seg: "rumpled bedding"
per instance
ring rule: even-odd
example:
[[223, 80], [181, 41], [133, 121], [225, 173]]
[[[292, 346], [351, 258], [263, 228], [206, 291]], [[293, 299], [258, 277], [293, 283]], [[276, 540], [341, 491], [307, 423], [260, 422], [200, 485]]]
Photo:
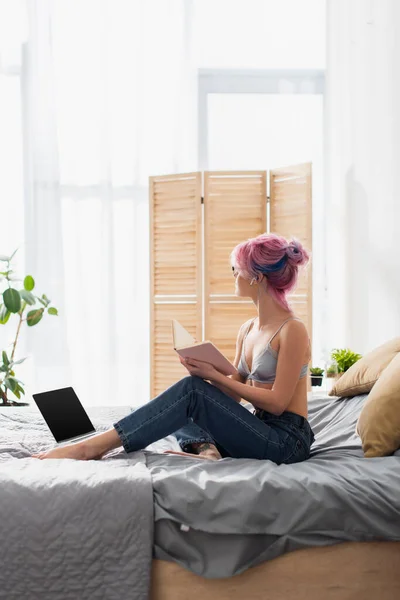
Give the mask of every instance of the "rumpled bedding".
[[[151, 476], [146, 466], [144, 452], [136, 452], [128, 455], [122, 450], [115, 451], [100, 461], [48, 460], [43, 461], [30, 458], [31, 453], [47, 449], [54, 445], [54, 440], [36, 407], [0, 408], [0, 554], [2, 558], [0, 572], [0, 598], [6, 600], [119, 600], [123, 598], [147, 600], [149, 592], [153, 534], [153, 504]], [[88, 413], [98, 431], [108, 429], [112, 423], [130, 412], [129, 407], [88, 409]]]

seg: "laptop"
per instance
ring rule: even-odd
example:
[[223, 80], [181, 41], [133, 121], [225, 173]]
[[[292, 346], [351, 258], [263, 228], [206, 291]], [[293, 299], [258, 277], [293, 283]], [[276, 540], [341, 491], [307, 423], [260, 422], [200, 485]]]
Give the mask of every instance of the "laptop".
[[85, 439], [92, 436], [97, 433], [78, 397], [72, 387], [68, 387], [55, 390], [32, 394], [33, 398], [58, 445], [64, 445], [68, 443], [75, 442]]

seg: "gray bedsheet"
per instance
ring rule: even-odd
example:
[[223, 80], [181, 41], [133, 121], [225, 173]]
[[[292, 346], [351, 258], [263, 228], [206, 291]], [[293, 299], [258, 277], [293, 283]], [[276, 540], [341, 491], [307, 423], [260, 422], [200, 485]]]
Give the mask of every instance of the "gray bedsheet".
[[[78, 600], [115, 599], [144, 600], [148, 598], [153, 535], [153, 509], [151, 480], [142, 451], [128, 455], [122, 451], [116, 451], [101, 461], [41, 460], [28, 458], [31, 453], [53, 446], [53, 439], [39, 413], [34, 407], [0, 409], [0, 554], [1, 558], [0, 579], [0, 598], [6, 600]], [[116, 420], [129, 412], [129, 407], [116, 409], [89, 409], [88, 413], [97, 429], [105, 430]]]
[[356, 421], [367, 396], [342, 399], [320, 396], [309, 401], [309, 420], [316, 436], [310, 460], [299, 464], [278, 466], [269, 461], [224, 459], [216, 462], [151, 453], [147, 454], [147, 464], [152, 474], [155, 503], [155, 557], [175, 561], [198, 574], [211, 578], [231, 576], [259, 563], [295, 549], [333, 544], [344, 541], [393, 540], [400, 541], [400, 451], [391, 457], [368, 459], [364, 458], [359, 437], [355, 432]]

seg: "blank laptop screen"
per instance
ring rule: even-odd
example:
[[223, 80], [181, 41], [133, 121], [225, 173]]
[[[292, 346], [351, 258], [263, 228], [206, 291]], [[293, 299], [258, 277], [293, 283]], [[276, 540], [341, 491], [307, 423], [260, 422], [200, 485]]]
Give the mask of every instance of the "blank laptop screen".
[[72, 387], [60, 389], [32, 395], [45, 420], [57, 442], [89, 433], [95, 430], [81, 403]]

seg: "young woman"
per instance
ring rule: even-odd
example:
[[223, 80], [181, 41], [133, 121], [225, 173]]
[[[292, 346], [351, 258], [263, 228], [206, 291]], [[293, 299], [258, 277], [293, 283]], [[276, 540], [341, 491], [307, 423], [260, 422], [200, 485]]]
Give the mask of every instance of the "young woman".
[[[223, 457], [268, 459], [278, 464], [299, 462], [308, 459], [314, 436], [307, 419], [307, 380], [308, 364], [311, 358], [310, 344], [306, 328], [289, 307], [286, 296], [296, 285], [299, 267], [308, 263], [308, 253], [296, 239], [289, 241], [275, 234], [264, 234], [239, 244], [233, 251], [231, 257], [236, 296], [252, 298], [257, 310], [257, 317], [243, 324], [238, 332], [236, 357], [234, 363], [238, 373], [226, 377], [207, 362], [180, 359], [190, 373], [148, 403], [116, 423], [110, 430], [83, 441], [33, 456], [40, 459], [53, 458], [69, 458], [81, 460], [99, 459], [109, 451], [122, 445], [127, 453], [144, 448], [153, 442], [174, 433], [185, 455], [214, 459]], [[254, 408], [251, 412], [240, 403], [242, 399], [252, 404]]]

